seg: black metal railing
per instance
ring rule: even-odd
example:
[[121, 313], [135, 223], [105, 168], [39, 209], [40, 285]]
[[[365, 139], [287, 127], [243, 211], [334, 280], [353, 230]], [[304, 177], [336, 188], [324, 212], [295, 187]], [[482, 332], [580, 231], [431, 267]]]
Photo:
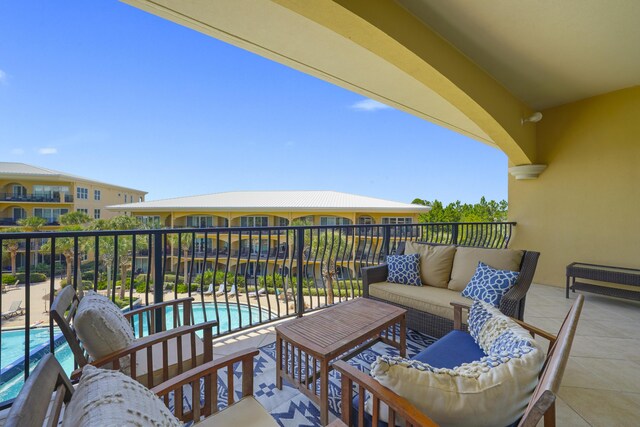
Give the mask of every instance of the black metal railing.
[[[400, 242], [409, 241], [501, 248], [508, 246], [515, 223], [432, 223], [428, 224], [265, 227], [193, 228], [115, 231], [61, 231], [30, 233], [0, 233], [0, 279], [8, 278], [6, 270], [16, 258], [17, 250], [26, 262], [19, 277], [23, 283], [18, 288], [0, 294], [0, 311], [5, 313], [10, 306], [5, 301], [23, 300], [24, 353], [18, 361], [8, 360], [0, 353], [4, 376], [10, 376], [4, 368], [13, 363], [13, 375], [28, 377], [32, 361], [45, 352], [62, 351], [53, 324], [48, 316], [41, 320], [48, 329], [48, 343], [35, 353], [31, 346], [32, 324], [42, 312], [42, 305], [31, 303], [32, 290], [47, 295], [49, 307], [61, 286], [71, 286], [101, 292], [126, 309], [185, 296], [196, 297], [192, 318], [201, 321], [217, 319], [216, 335], [221, 335], [314, 310], [361, 296], [361, 271], [363, 267], [383, 263], [387, 255], [394, 253]], [[32, 283], [45, 272], [48, 276], [46, 283]], [[155, 330], [163, 330], [163, 325], [157, 324]], [[154, 316], [158, 323], [163, 316]], [[2, 378], [3, 384], [10, 378]]]
[[69, 194], [65, 194], [63, 193], [59, 194], [57, 193], [53, 194], [47, 193], [20, 194], [8, 193], [0, 193], [0, 201], [30, 202], [53, 203], [73, 203], [73, 196]]

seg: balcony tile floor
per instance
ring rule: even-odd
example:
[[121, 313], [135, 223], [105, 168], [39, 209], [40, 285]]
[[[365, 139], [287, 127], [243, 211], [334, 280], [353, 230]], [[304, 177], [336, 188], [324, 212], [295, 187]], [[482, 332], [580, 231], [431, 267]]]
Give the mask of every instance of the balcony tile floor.
[[[640, 327], [640, 303], [595, 295], [585, 294], [585, 303], [570, 358], [561, 387], [557, 407], [557, 424], [561, 426], [637, 426], [640, 419]], [[550, 286], [533, 285], [528, 295], [525, 321], [546, 330], [556, 332], [574, 299], [573, 295], [567, 300], [564, 296], [564, 289]], [[273, 325], [218, 339], [214, 345], [214, 356], [223, 356], [248, 347], [260, 347], [276, 340]]]

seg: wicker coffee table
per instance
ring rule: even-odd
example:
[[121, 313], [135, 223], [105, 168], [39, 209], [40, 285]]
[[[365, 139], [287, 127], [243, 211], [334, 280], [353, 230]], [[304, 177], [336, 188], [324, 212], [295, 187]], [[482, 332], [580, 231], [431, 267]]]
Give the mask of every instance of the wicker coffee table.
[[[276, 326], [276, 386], [282, 390], [282, 380], [286, 379], [308, 397], [319, 404], [322, 425], [328, 424], [328, 375], [331, 368], [331, 362], [337, 359], [349, 359], [378, 341], [382, 341], [398, 348], [402, 356], [406, 356], [406, 310], [386, 303], [363, 298], [353, 300], [335, 305], [308, 316], [292, 320]], [[395, 325], [400, 325], [397, 333]]]

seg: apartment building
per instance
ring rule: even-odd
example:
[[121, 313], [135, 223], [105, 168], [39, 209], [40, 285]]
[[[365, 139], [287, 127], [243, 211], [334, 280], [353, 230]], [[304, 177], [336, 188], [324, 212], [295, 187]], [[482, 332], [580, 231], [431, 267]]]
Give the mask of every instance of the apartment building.
[[109, 184], [70, 174], [23, 163], [0, 162], [0, 227], [14, 227], [20, 219], [33, 216], [41, 217], [46, 220], [45, 229], [56, 229], [59, 225], [59, 215], [76, 211], [86, 212], [92, 218], [109, 218], [119, 214], [119, 212], [105, 209], [107, 205], [137, 203], [143, 202], [146, 192], [136, 189]]
[[[108, 206], [107, 209], [116, 212], [128, 212], [146, 222], [165, 228], [239, 228], [244, 231], [212, 231], [196, 234], [189, 250], [181, 253], [183, 262], [192, 263], [196, 273], [206, 269], [213, 269], [216, 264], [237, 265], [240, 273], [251, 275], [273, 272], [278, 262], [292, 253], [287, 249], [288, 239], [285, 230], [251, 231], [255, 227], [282, 227], [301, 223], [320, 226], [334, 226], [390, 224], [401, 225], [418, 223], [418, 214], [428, 211], [428, 207], [333, 191], [239, 191]], [[331, 238], [350, 242], [340, 255], [346, 265], [382, 238], [382, 230], [341, 227]], [[318, 268], [319, 260], [313, 262], [309, 260], [309, 269]], [[177, 262], [178, 252], [177, 248], [172, 254], [173, 262]], [[319, 233], [316, 238], [327, 238]], [[406, 235], [408, 229], [402, 228]]]

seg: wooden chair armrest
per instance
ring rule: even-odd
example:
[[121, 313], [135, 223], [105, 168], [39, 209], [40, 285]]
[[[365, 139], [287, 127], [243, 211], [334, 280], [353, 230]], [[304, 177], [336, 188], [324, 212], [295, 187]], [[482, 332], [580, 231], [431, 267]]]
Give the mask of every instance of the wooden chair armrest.
[[512, 319], [517, 323], [530, 332], [533, 337], [537, 335], [550, 341], [550, 345], [554, 344], [557, 338], [556, 336], [535, 326], [529, 324], [523, 321], [516, 319]]
[[[185, 325], [189, 325], [193, 323], [192, 314], [192, 307], [194, 298], [190, 297], [177, 299], [144, 306], [128, 312], [124, 313], [124, 317], [134, 326], [134, 320], [137, 316], [138, 326], [138, 336], [142, 336], [144, 321], [149, 320], [149, 334], [153, 334], [161, 331], [155, 330], [155, 320], [156, 310], [160, 309], [161, 322], [163, 331], [165, 329], [167, 320], [166, 315], [166, 307], [173, 306], [173, 320], [172, 327], [175, 328]], [[180, 304], [183, 304], [182, 316], [181, 317], [178, 308]], [[149, 317], [145, 319], [146, 312]]]
[[[205, 376], [216, 372], [221, 369], [243, 361], [248, 359], [252, 361], [253, 358], [259, 354], [259, 350], [255, 349], [247, 349], [227, 355], [184, 372], [177, 376], [154, 387], [151, 391], [161, 397], [175, 390], [179, 387], [186, 385]], [[243, 372], [243, 375], [252, 374], [253, 370], [253, 365], [251, 365], [251, 372]], [[254, 394], [252, 389], [249, 394]]]
[[415, 426], [434, 427], [439, 426], [435, 422], [417, 408], [408, 400], [382, 385], [367, 374], [350, 365], [344, 361], [340, 360], [332, 364], [333, 368], [340, 372], [342, 377], [342, 420], [346, 425], [351, 425], [353, 382], [357, 385], [358, 393], [360, 394], [358, 416], [363, 421], [364, 413], [364, 391], [371, 393], [373, 401], [373, 418], [372, 425], [377, 426], [380, 412], [379, 407], [380, 402], [385, 403], [389, 408], [389, 415], [391, 419], [389, 425], [395, 425], [395, 419], [396, 415], [405, 419], [405, 421]]
[[455, 302], [450, 302], [451, 306], [453, 306], [454, 312], [454, 329], [457, 330], [461, 330], [462, 328], [462, 310], [465, 309], [469, 311], [471, 306], [468, 304], [463, 304]]
[[[199, 421], [202, 416], [207, 417], [214, 413], [218, 412], [218, 371], [227, 367], [228, 407], [235, 402], [234, 381], [235, 376], [233, 365], [239, 361], [242, 365], [242, 397], [253, 395], [253, 359], [260, 353], [256, 348], [240, 351], [206, 363], [191, 369], [151, 389], [156, 394], [169, 406], [169, 396], [173, 391], [175, 416], [183, 422]], [[183, 394], [183, 388], [186, 384], [191, 386], [191, 408], [185, 412]], [[201, 387], [204, 387], [204, 404], [200, 403]]]
[[156, 344], [168, 341], [171, 339], [194, 333], [203, 329], [205, 332], [204, 339], [205, 349], [211, 347], [212, 335], [212, 329], [217, 325], [217, 321], [211, 321], [195, 325], [183, 326], [137, 339], [133, 343], [127, 347], [90, 363], [94, 366], [99, 367], [109, 363], [117, 363], [118, 360], [144, 349], [151, 347]]

